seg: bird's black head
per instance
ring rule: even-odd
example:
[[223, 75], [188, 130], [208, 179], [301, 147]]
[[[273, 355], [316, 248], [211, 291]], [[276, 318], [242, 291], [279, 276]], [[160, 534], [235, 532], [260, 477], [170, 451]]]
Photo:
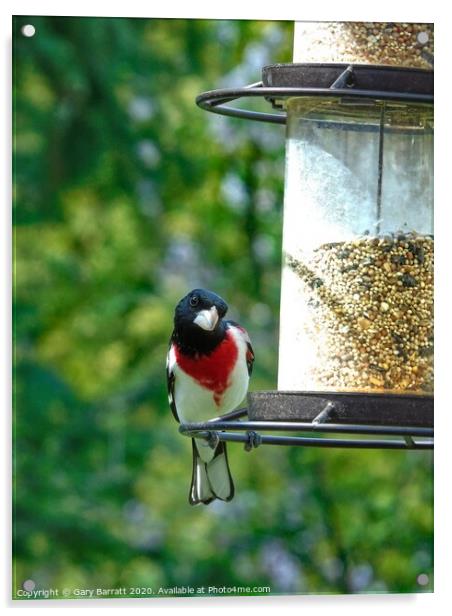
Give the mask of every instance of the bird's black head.
[[174, 336], [176, 340], [186, 351], [190, 349], [194, 352], [210, 352], [225, 336], [225, 326], [222, 320], [228, 309], [226, 302], [213, 292], [202, 289], [194, 289], [179, 301], [175, 309], [174, 322]]

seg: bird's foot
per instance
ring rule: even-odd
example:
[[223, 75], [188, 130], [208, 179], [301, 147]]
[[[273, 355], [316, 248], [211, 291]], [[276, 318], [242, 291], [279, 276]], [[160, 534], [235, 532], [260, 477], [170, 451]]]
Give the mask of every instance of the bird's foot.
[[244, 447], [245, 451], [250, 451], [254, 448], [257, 448], [262, 442], [262, 437], [257, 433], [253, 431], [247, 431], [246, 434], [248, 440], [245, 443]]
[[216, 448], [220, 441], [219, 437], [217, 432], [209, 432], [208, 438], [206, 439], [208, 444], [212, 449]]

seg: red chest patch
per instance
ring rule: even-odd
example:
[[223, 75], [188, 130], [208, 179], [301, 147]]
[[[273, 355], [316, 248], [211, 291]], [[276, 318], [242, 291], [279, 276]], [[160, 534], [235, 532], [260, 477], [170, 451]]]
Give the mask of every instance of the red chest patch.
[[192, 357], [188, 357], [180, 353], [176, 347], [174, 348], [178, 366], [186, 373], [198, 382], [202, 386], [212, 391], [215, 403], [219, 405], [223, 394], [230, 383], [230, 376], [237, 360], [238, 352], [237, 346], [231, 333], [227, 330], [225, 338], [213, 352], [208, 355], [203, 355]]

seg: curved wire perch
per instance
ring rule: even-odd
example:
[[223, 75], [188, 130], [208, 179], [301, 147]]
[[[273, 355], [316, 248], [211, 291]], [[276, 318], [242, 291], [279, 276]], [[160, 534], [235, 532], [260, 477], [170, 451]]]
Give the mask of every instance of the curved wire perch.
[[431, 103], [432, 95], [422, 94], [361, 90], [352, 90], [341, 88], [333, 88], [283, 87], [266, 87], [261, 85], [257, 87], [249, 87], [213, 90], [200, 94], [196, 99], [196, 104], [203, 109], [218, 114], [251, 120], [282, 124], [286, 123], [286, 114], [260, 112], [228, 106], [224, 104], [243, 97], [284, 98], [306, 96], [353, 97], [371, 99]]
[[[179, 430], [185, 436], [200, 438], [207, 440], [218, 439], [222, 441], [242, 442], [248, 451], [262, 444], [290, 446], [328, 447], [351, 448], [370, 448], [424, 450], [433, 448], [433, 429], [420, 427], [325, 423], [319, 417], [327, 417], [327, 408], [312, 422], [260, 421], [240, 421], [236, 419], [246, 415], [246, 409], [239, 410], [207, 422], [181, 424]], [[351, 438], [329, 438], [320, 434], [316, 437], [260, 434], [268, 431], [283, 432], [310, 432], [347, 435]], [[354, 435], [367, 435], [371, 438], [361, 439], [354, 438]], [[400, 437], [387, 439], [377, 438], [381, 436]]]

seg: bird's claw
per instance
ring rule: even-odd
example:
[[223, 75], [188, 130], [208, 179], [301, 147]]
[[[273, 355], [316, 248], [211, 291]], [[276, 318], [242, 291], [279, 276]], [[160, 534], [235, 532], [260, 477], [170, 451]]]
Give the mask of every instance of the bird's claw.
[[209, 434], [207, 440], [208, 445], [214, 450], [217, 446], [220, 440], [218, 435], [217, 432], [209, 432]]
[[257, 433], [253, 431], [249, 431], [246, 433], [247, 439], [244, 446], [245, 451], [250, 451], [254, 448], [257, 448], [262, 442], [262, 437]]

